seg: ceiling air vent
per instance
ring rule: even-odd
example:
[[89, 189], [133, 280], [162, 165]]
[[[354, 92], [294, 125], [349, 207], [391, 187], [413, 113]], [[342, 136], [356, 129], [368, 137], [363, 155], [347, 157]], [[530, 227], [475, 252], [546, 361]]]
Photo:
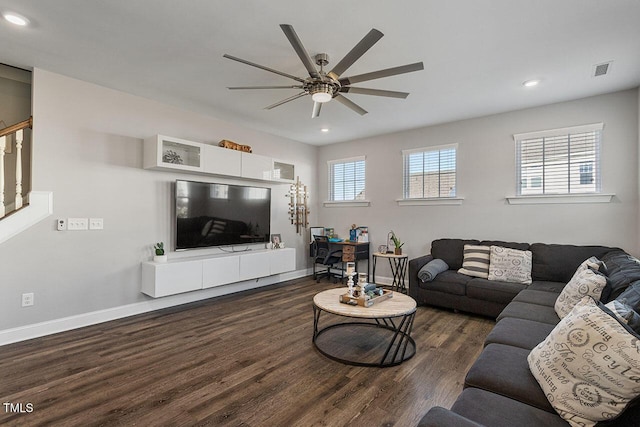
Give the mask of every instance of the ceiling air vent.
[[612, 64], [612, 60], [608, 62], [594, 65], [593, 69], [593, 73], [592, 75], [593, 77], [597, 77], [605, 75], [610, 71], [610, 68]]

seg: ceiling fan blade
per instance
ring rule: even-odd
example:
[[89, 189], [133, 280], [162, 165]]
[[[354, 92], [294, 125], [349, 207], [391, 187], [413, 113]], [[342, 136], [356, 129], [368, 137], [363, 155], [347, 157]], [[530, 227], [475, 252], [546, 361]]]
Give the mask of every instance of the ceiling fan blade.
[[339, 94], [338, 94], [333, 98], [337, 101], [341, 103], [352, 110], [361, 115], [363, 115], [367, 114], [367, 111], [362, 108], [345, 97]]
[[301, 89], [304, 87], [301, 85], [292, 85], [288, 86], [249, 86], [231, 87], [226, 88], [232, 90], [245, 89]]
[[288, 39], [290, 43], [305, 66], [311, 77], [316, 78], [320, 77], [314, 63], [306, 50], [302, 44], [295, 31], [291, 25], [285, 24], [281, 24], [280, 26], [283, 31]]
[[311, 118], [314, 118], [319, 117], [322, 104], [323, 103], [315, 102], [314, 101], [313, 111], [312, 109], [312, 114]]
[[304, 83], [305, 80], [301, 78], [279, 71], [271, 68], [254, 63], [240, 58], [238, 58], [224, 53], [223, 57], [252, 66], [258, 68], [286, 77], [293, 79], [300, 82]]
[[301, 97], [307, 95], [307, 92], [302, 92], [298, 94], [285, 99], [273, 104], [266, 107], [263, 109], [269, 110], [288, 102], [292, 101]]
[[341, 87], [340, 92], [343, 93], [349, 93], [369, 95], [399, 98], [405, 99], [410, 93], [403, 92], [384, 90], [355, 87], [345, 86], [347, 87]]
[[417, 62], [419, 63], [410, 64], [372, 72], [350, 77], [348, 77], [338, 80], [342, 86], [347, 86], [351, 84], [386, 77], [422, 70], [425, 68], [422, 62]]
[[350, 52], [345, 55], [345, 57], [327, 74], [332, 78], [336, 80], [354, 63], [379, 40], [383, 37], [383, 33], [376, 29], [372, 29]]

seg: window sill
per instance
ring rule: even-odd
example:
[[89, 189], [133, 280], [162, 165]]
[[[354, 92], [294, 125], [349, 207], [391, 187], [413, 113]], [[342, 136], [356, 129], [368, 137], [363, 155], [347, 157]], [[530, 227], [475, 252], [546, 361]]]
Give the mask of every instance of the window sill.
[[424, 206], [447, 205], [462, 205], [464, 198], [426, 198], [422, 199], [400, 199], [396, 200], [398, 206]]
[[366, 207], [370, 206], [370, 201], [366, 200], [350, 200], [346, 201], [324, 201], [323, 204], [324, 207], [334, 208], [341, 207]]
[[587, 194], [565, 195], [545, 195], [523, 196], [508, 196], [506, 199], [510, 205], [537, 204], [569, 204], [592, 203], [610, 203], [615, 195], [616, 194], [608, 194], [600, 193], [598, 194]]

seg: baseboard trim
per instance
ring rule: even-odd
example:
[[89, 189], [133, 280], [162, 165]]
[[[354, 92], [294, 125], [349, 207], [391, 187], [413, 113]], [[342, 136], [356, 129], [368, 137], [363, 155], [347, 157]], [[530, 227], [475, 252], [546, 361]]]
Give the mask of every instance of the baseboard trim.
[[310, 274], [310, 269], [304, 269], [281, 274], [208, 289], [169, 296], [96, 311], [9, 329], [0, 330], [0, 346], [67, 331], [136, 315], [220, 296], [279, 283], [285, 281], [304, 277]]

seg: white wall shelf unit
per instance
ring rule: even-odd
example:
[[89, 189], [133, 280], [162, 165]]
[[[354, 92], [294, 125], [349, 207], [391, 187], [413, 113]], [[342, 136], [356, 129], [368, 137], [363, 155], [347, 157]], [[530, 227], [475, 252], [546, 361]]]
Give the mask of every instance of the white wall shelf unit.
[[143, 168], [152, 169], [181, 170], [192, 172], [203, 172], [202, 157], [202, 144], [176, 138], [159, 135], [145, 139], [144, 144]]
[[186, 292], [214, 287], [283, 273], [295, 270], [296, 248], [285, 248], [284, 249], [251, 251], [218, 255], [207, 257], [191, 258], [170, 260], [168, 263], [142, 262], [142, 292], [155, 298]]
[[188, 172], [272, 182], [290, 183], [294, 181], [295, 165], [275, 160], [271, 157], [228, 149], [209, 144], [199, 143], [162, 135], [156, 135], [144, 140], [144, 148], [143, 167], [146, 169]]

